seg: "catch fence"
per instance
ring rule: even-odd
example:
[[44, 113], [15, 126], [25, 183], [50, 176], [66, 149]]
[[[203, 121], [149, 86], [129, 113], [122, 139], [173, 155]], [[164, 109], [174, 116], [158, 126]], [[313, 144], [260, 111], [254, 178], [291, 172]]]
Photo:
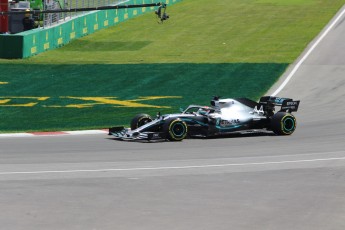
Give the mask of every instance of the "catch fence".
[[[52, 10], [86, 8], [92, 8], [106, 6], [114, 6], [128, 2], [130, 0], [44, 0], [43, 5], [43, 10]], [[53, 26], [70, 19], [78, 16], [86, 14], [91, 12], [83, 11], [71, 11], [69, 12], [49, 13], [45, 13], [41, 15], [37, 14], [33, 16], [35, 21], [39, 21], [38, 26], [41, 26], [45, 28]]]

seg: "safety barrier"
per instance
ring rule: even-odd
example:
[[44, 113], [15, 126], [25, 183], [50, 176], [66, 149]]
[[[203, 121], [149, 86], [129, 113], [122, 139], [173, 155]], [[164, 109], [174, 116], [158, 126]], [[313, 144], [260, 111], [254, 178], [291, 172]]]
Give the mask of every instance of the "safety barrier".
[[[25, 58], [36, 55], [42, 52], [60, 47], [68, 43], [72, 40], [91, 34], [101, 29], [109, 27], [144, 13], [156, 10], [155, 6], [146, 8], [134, 8], [111, 10], [94, 11], [88, 14], [77, 17], [52, 27], [48, 28], [39, 28], [28, 31], [26, 31], [16, 34], [4, 34], [0, 35], [0, 58], [11, 59], [16, 59]], [[178, 2], [182, 0], [131, 0], [125, 4], [145, 4], [161, 2], [170, 5]]]

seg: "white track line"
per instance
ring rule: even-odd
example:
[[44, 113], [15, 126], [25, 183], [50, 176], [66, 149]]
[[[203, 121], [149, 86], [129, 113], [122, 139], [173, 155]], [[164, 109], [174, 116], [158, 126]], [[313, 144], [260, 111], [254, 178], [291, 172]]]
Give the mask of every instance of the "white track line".
[[82, 130], [80, 131], [69, 131], [51, 132], [46, 132], [20, 133], [6, 133], [0, 134], [0, 138], [19, 137], [31, 137], [54, 136], [73, 135], [82, 135], [101, 134], [105, 134], [109, 132], [105, 130]]
[[34, 135], [27, 133], [3, 133], [5, 134], [0, 134], [0, 138], [2, 137], [6, 138], [13, 137], [30, 137]]
[[334, 21], [328, 27], [317, 40], [310, 48], [305, 54], [298, 62], [294, 67], [285, 80], [280, 86], [272, 95], [272, 96], [276, 96], [288, 83], [297, 71], [303, 62], [308, 58], [311, 53], [318, 45], [330, 31], [341, 18], [345, 13], [345, 7], [342, 11]]
[[81, 135], [96, 134], [104, 134], [109, 132], [105, 130], [83, 130], [81, 131], [64, 131], [64, 133], [71, 135]]
[[150, 167], [128, 168], [113, 168], [107, 169], [73, 170], [64, 170], [58, 171], [60, 170], [48, 171], [34, 171], [12, 172], [0, 172], [0, 175], [4, 175], [25, 174], [40, 174], [63, 173], [69, 173], [100, 172], [124, 171], [135, 171], [158, 170], [162, 170], [185, 169], [205, 168], [226, 167], [243, 166], [264, 165], [283, 164], [296, 163], [319, 162], [324, 161], [328, 161], [345, 160], [345, 157], [341, 157], [337, 158], [326, 158], [316, 159], [302, 160], [280, 161], [264, 162], [242, 163], [223, 164], [203, 165], [178, 166], [156, 167]]

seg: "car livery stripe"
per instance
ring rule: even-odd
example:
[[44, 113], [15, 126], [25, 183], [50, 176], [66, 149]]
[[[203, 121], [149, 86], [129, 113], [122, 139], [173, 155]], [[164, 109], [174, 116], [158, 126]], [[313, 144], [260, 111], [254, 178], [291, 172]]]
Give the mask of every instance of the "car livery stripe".
[[243, 126], [241, 125], [234, 125], [232, 126], [226, 127], [216, 126], [216, 128], [220, 130], [221, 132], [234, 131], [232, 130], [240, 128]]
[[182, 120], [188, 123], [188, 122], [191, 123], [196, 123], [203, 126], [208, 126], [208, 124], [202, 122], [192, 119], [185, 118], [181, 118], [181, 120]]

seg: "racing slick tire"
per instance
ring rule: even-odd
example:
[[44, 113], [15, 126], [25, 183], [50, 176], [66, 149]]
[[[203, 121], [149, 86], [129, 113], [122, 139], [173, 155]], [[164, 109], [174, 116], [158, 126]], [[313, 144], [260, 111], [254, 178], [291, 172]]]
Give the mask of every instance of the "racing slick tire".
[[284, 112], [276, 112], [278, 113], [274, 114], [271, 120], [271, 128], [274, 133], [278, 135], [290, 135], [295, 131], [296, 127], [296, 119], [292, 114]]
[[163, 131], [166, 135], [166, 138], [171, 141], [182, 141], [187, 135], [188, 131], [188, 127], [186, 123], [180, 119], [173, 119], [170, 121], [166, 122], [163, 126]]
[[137, 114], [131, 121], [130, 128], [131, 126], [131, 130], [133, 130], [138, 128], [152, 121], [152, 117], [151, 119], [150, 115], [146, 114]]

